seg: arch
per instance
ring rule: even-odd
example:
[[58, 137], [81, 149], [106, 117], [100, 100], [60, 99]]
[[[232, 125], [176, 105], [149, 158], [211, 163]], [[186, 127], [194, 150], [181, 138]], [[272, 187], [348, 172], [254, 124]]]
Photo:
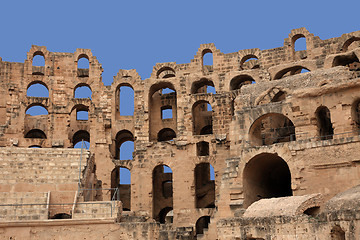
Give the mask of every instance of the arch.
[[205, 141], [201, 141], [197, 143], [196, 144], [197, 156], [209, 156], [209, 143]]
[[30, 148], [43, 148], [39, 145], [32, 145], [30, 146], [28, 147]]
[[194, 135], [201, 135], [212, 134], [213, 132], [212, 113], [211, 106], [209, 102], [204, 100], [200, 100], [195, 103], [194, 104], [192, 108], [193, 132]]
[[24, 137], [27, 138], [33, 138], [46, 139], [47, 137], [46, 135], [42, 130], [38, 129], [33, 129], [31, 130], [30, 130], [26, 133]]
[[295, 131], [295, 127], [293, 123], [289, 118], [282, 114], [276, 113], [270, 113], [263, 115], [254, 121], [250, 128], [249, 132], [249, 136], [251, 144], [255, 146], [268, 145], [284, 142], [295, 141], [296, 139]]
[[196, 235], [200, 234], [204, 234], [204, 229], [208, 229], [208, 226], [210, 222], [210, 216], [203, 216], [201, 217], [197, 220], [195, 225], [196, 231]]
[[213, 87], [215, 92], [212, 93], [216, 93], [213, 81], [210, 80], [206, 78], [201, 78], [199, 81], [193, 82], [191, 89], [191, 94], [204, 93], [210, 93], [208, 92], [209, 88], [207, 87]]
[[353, 102], [351, 110], [351, 114], [354, 125], [354, 130], [359, 132], [360, 130], [360, 99], [357, 99], [357, 100]]
[[[307, 50], [306, 41], [306, 37], [302, 34], [297, 34], [292, 37], [292, 44], [294, 51], [300, 51]], [[303, 40], [305, 41], [300, 41]]]
[[77, 76], [81, 78], [85, 77], [89, 77], [89, 69], [90, 65], [89, 58], [86, 54], [80, 54], [77, 60]]
[[239, 89], [243, 86], [249, 84], [254, 84], [255, 82], [255, 81], [251, 76], [242, 74], [242, 75], [235, 76], [230, 82], [230, 91], [234, 90]]
[[26, 108], [25, 113], [31, 116], [48, 115], [48, 111], [46, 107], [43, 105], [39, 103], [35, 103], [30, 105]]
[[121, 116], [133, 116], [134, 114], [134, 91], [133, 87], [129, 84], [120, 84], [116, 89], [115, 97], [116, 101], [116, 110], [119, 114]]
[[332, 139], [333, 137], [334, 131], [333, 126], [331, 121], [331, 117], [329, 109], [325, 106], [321, 106], [317, 108], [316, 113], [317, 122], [318, 132], [320, 139], [323, 140]]
[[260, 65], [258, 61], [258, 57], [256, 55], [252, 54], [249, 54], [245, 56], [240, 60], [240, 65], [241, 69], [255, 69], [260, 68]]
[[[118, 200], [122, 201], [123, 207], [123, 211], [130, 211], [131, 209], [131, 172], [129, 169], [122, 167], [116, 167], [112, 170], [111, 174], [111, 178], [112, 198]], [[113, 190], [117, 188], [117, 191]]]
[[211, 165], [210, 163], [201, 163], [196, 165], [194, 172], [195, 184], [195, 204], [196, 208], [215, 208], [215, 179], [211, 179], [214, 177], [214, 169]]
[[78, 84], [74, 89], [74, 98], [82, 98], [80, 99], [87, 98], [92, 99], [92, 91], [89, 85], [84, 83], [80, 83], [82, 84]]
[[344, 240], [346, 239], [344, 230], [339, 226], [337, 225], [335, 225], [331, 230], [330, 234], [331, 238], [331, 240]]
[[[171, 140], [158, 135], [165, 133], [165, 129], [172, 129], [173, 133], [169, 135], [171, 135], [173, 139], [176, 135], [175, 133], [177, 128], [177, 94], [175, 89], [172, 83], [163, 81], [154, 84], [150, 87], [149, 96], [149, 141], [158, 141], [158, 138]], [[165, 109], [171, 109], [171, 118], [163, 119], [164, 115], [162, 114]], [[168, 130], [167, 133], [171, 133]], [[167, 141], [163, 140], [161, 141]]]
[[175, 131], [169, 128], [165, 128], [163, 129], [158, 132], [158, 136], [157, 140], [158, 142], [165, 141], [170, 141], [174, 139], [175, 137], [176, 139], [176, 135]]
[[354, 42], [358, 42], [360, 41], [360, 37], [357, 37], [353, 36], [351, 37], [347, 40], [345, 42], [342, 46], [341, 49], [341, 51], [346, 52], [349, 50], [352, 50], [351, 47], [348, 47], [354, 43]]
[[44, 82], [40, 81], [34, 81], [29, 84], [27, 88], [27, 96], [32, 97], [49, 97], [49, 91], [47, 86]]
[[283, 197], [288, 196], [292, 196], [291, 181], [291, 175], [290, 170], [286, 162], [280, 157], [276, 154], [268, 153], [262, 153], [255, 156], [247, 162], [243, 171], [243, 178], [244, 200], [244, 207], [246, 208], [254, 202], [264, 198]]
[[90, 143], [90, 134], [86, 131], [84, 130], [80, 130], [78, 131], [73, 135], [72, 139], [71, 143], [72, 141], [74, 148], [77, 143], [81, 143], [82, 139], [83, 140], [88, 143]]
[[302, 73], [303, 70], [310, 71], [308, 68], [301, 66], [293, 66], [284, 69], [275, 74], [274, 79], [275, 80], [280, 79], [285, 77], [294, 75]]
[[280, 102], [286, 99], [286, 93], [283, 91], [279, 90], [271, 100], [271, 102]]
[[116, 145], [115, 158], [117, 159], [124, 160], [131, 159], [134, 157], [132, 157], [134, 150], [134, 140], [135, 140], [133, 135], [130, 131], [126, 130], [123, 130], [118, 132], [115, 138], [115, 147]]
[[202, 58], [201, 58], [203, 70], [206, 72], [213, 72], [213, 52], [209, 49], [207, 48], [202, 51]]
[[168, 78], [175, 77], [175, 70], [173, 68], [169, 67], [163, 67], [158, 70], [156, 75], [158, 79], [163, 79]]
[[344, 66], [348, 67], [350, 71], [360, 71], [360, 62], [358, 58], [355, 53], [351, 53], [351, 54], [336, 56], [333, 61], [332, 66], [332, 67], [339, 66]]
[[39, 51], [37, 51], [33, 54], [32, 61], [32, 75], [44, 75], [45, 71], [45, 58], [43, 52]]
[[[153, 218], [157, 221], [161, 223], [165, 223], [167, 214], [173, 209], [173, 182], [171, 169], [166, 165], [160, 164], [155, 167], [153, 171], [152, 177], [153, 189], [152, 196], [153, 194]], [[171, 170], [167, 170], [165, 171], [165, 167]]]

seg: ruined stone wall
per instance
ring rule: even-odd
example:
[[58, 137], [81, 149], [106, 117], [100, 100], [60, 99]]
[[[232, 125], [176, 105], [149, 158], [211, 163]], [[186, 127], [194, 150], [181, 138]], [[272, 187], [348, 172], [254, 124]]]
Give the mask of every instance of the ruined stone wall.
[[[360, 32], [349, 33], [333, 39], [322, 40], [303, 28], [291, 30], [282, 47], [267, 50], [247, 49], [232, 53], [223, 53], [212, 44], [202, 44], [190, 63], [180, 64], [173, 62], [156, 64], [149, 79], [142, 80], [135, 70], [119, 70], [111, 86], [104, 86], [101, 80], [102, 66], [88, 49], [78, 49], [73, 53], [62, 53], [50, 52], [44, 47], [32, 46], [24, 63], [0, 62], [1, 95], [0, 106], [0, 144], [4, 147], [22, 147], [39, 146], [43, 148], [70, 148], [82, 139], [90, 141], [90, 150], [94, 157], [97, 177], [103, 188], [117, 187], [119, 183], [118, 169], [122, 167], [131, 170], [131, 186], [122, 187], [122, 193], [130, 193], [124, 198], [131, 211], [139, 212], [163, 223], [171, 214], [174, 226], [196, 226], [197, 220], [208, 215], [212, 217], [210, 227], [216, 227], [215, 223], [221, 219], [234, 217], [237, 211], [242, 211], [255, 201], [265, 198], [322, 193], [326, 202], [341, 191], [360, 184], [357, 150], [359, 146], [359, 108]], [[123, 86], [131, 87], [134, 91], [134, 114], [130, 116], [120, 116], [119, 95]], [[124, 141], [134, 141], [135, 148], [132, 160], [119, 160], [119, 148]], [[34, 83], [44, 84], [49, 91], [49, 97], [26, 97], [26, 91]], [[199, 177], [196, 169], [201, 163], [207, 175], [211, 165], [214, 169], [215, 180], [195, 181]], [[48, 115], [32, 116], [25, 114], [27, 109], [35, 104], [47, 108]], [[172, 174], [162, 181], [156, 179], [155, 168], [163, 165], [171, 168]], [[91, 98], [75, 98], [76, 88], [87, 85], [92, 91]], [[38, 55], [44, 56], [45, 65], [41, 67], [31, 65], [33, 58]], [[306, 38], [306, 50], [295, 51], [296, 41], [300, 38]], [[76, 65], [81, 57], [89, 60], [89, 69], [80, 69]], [[76, 112], [86, 110], [89, 114], [88, 120], [76, 120]], [[162, 119], [161, 109], [172, 109], [172, 119]], [[212, 54], [213, 64], [209, 66], [203, 64], [204, 54]], [[155, 197], [172, 188], [172, 196]], [[215, 88], [216, 93], [207, 92], [209, 87]]]

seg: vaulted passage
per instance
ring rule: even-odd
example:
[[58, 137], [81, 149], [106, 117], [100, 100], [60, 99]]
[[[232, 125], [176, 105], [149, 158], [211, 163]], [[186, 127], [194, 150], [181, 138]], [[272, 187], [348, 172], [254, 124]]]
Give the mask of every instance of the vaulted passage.
[[154, 168], [153, 173], [153, 218], [157, 221], [161, 223], [168, 223], [172, 222], [173, 198], [173, 191], [172, 172], [171, 168], [165, 165], [159, 165]]
[[244, 200], [244, 207], [248, 207], [254, 202], [264, 198], [283, 197], [288, 196], [292, 196], [291, 181], [291, 174], [288, 166], [286, 162], [280, 157], [275, 154], [266, 153], [262, 153], [252, 158], [245, 166], [243, 174]]
[[252, 125], [249, 132], [250, 134], [250, 138], [251, 144], [257, 146], [266, 145], [270, 145], [276, 143], [287, 142], [296, 140], [295, 131], [295, 127], [291, 120], [285, 116], [281, 114], [275, 113], [269, 113], [271, 114], [266, 114], [258, 118]]

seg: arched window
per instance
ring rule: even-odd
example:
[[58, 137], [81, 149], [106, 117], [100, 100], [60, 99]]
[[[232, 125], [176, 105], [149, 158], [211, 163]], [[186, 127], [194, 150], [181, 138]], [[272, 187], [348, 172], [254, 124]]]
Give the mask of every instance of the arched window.
[[34, 138], [45, 139], [47, 138], [45, 133], [41, 130], [39, 129], [33, 129], [29, 131], [25, 134], [25, 138]]
[[360, 47], [360, 37], [352, 37], [348, 39], [344, 44], [341, 49], [344, 52], [348, 51], [353, 50], [356, 48]]
[[244, 204], [245, 209], [254, 202], [264, 198], [283, 197], [288, 196], [292, 196], [291, 181], [291, 174], [288, 166], [286, 162], [280, 157], [277, 154], [263, 153], [252, 158], [245, 166], [243, 173]]
[[123, 209], [123, 211], [130, 211], [131, 209], [131, 173], [129, 169], [122, 167], [115, 167], [111, 174], [112, 199], [118, 200], [122, 201]]
[[160, 82], [151, 86], [149, 93], [149, 135], [150, 141], [158, 141], [159, 138], [161, 141], [165, 141], [170, 140], [176, 136], [175, 132], [177, 128], [177, 95], [173, 85], [168, 82]]
[[213, 81], [210, 80], [205, 78], [203, 78], [198, 81], [194, 82], [192, 85], [191, 92], [192, 94], [203, 93], [211, 93], [215, 94], [216, 93]]
[[213, 54], [211, 50], [209, 49], [204, 49], [202, 53], [202, 63], [204, 73], [213, 72]]
[[211, 134], [213, 133], [212, 114], [212, 109], [210, 103], [206, 101], [199, 101], [194, 104], [192, 109], [193, 125], [193, 134], [196, 135], [204, 135]]
[[171, 168], [165, 165], [159, 165], [154, 168], [153, 173], [153, 218], [157, 221], [161, 223], [172, 222], [171, 216], [170, 214], [173, 208], [173, 196], [172, 173]]
[[126, 130], [122, 130], [117, 133], [115, 141], [116, 141], [116, 146], [115, 157], [116, 159], [125, 160], [129, 160], [133, 159], [134, 145], [134, 137], [132, 133], [130, 131]]
[[172, 141], [175, 137], [176, 139], [176, 134], [173, 129], [167, 128], [163, 128], [165, 129], [160, 130], [158, 134], [158, 142], [167, 141]]
[[38, 51], [34, 53], [32, 61], [32, 74], [35, 75], [44, 75], [45, 73], [45, 61], [44, 54], [42, 52]]
[[32, 97], [49, 97], [49, 91], [46, 85], [42, 82], [34, 82], [30, 84], [29, 85], [27, 89], [27, 96]]
[[235, 77], [230, 81], [230, 91], [240, 89], [242, 86], [250, 84], [255, 84], [255, 81], [251, 76], [247, 75], [239, 75]]
[[260, 63], [259, 65], [258, 57], [252, 54], [245, 56], [241, 59], [240, 63], [240, 67], [245, 70], [246, 69], [255, 69], [260, 68]]
[[26, 115], [27, 114], [31, 116], [46, 115], [48, 115], [48, 113], [47, 109], [43, 106], [39, 104], [34, 104], [30, 106], [29, 106], [26, 111]]
[[333, 67], [338, 66], [344, 66], [348, 67], [350, 71], [360, 71], [360, 62], [358, 58], [355, 53], [353, 53], [349, 55], [340, 56], [336, 56], [333, 61]]
[[165, 79], [163, 78], [168, 78], [175, 77], [175, 73], [174, 69], [173, 69], [169, 67], [164, 67], [160, 69], [159, 69], [157, 73], [157, 78], [161, 79], [161, 78]]
[[82, 148], [89, 149], [90, 147], [90, 135], [87, 131], [83, 130], [78, 130], [73, 136], [72, 141], [74, 148]]
[[274, 80], [283, 78], [285, 77], [294, 75], [302, 73], [309, 72], [310, 70], [302, 66], [294, 66], [282, 70], [275, 74], [274, 79]]
[[294, 141], [296, 140], [295, 131], [295, 127], [291, 120], [285, 116], [281, 114], [275, 113], [270, 113], [262, 116], [255, 120], [249, 130], [251, 143], [256, 146], [267, 145], [284, 142]]
[[215, 179], [214, 168], [208, 163], [201, 163], [195, 166], [195, 190], [196, 204], [196, 208], [214, 208], [215, 206]]
[[134, 114], [134, 92], [133, 88], [129, 85], [124, 85], [118, 87], [116, 95], [116, 102], [117, 108], [116, 108], [119, 113], [120, 116], [133, 116]]
[[77, 76], [80, 77], [89, 77], [89, 59], [87, 55], [83, 54], [81, 54], [78, 59], [77, 64]]
[[293, 38], [293, 43], [295, 52], [296, 51], [300, 51], [307, 50], [306, 41], [306, 39], [304, 35], [300, 34], [299, 35], [295, 35]]
[[74, 90], [74, 98], [87, 98], [91, 99], [92, 95], [92, 93], [91, 89], [88, 85], [84, 84], [80, 84], [76, 86]]
[[328, 108], [324, 106], [322, 106], [317, 109], [316, 113], [318, 130], [319, 135], [321, 140], [332, 139], [334, 133], [332, 124], [331, 119], [330, 112]]

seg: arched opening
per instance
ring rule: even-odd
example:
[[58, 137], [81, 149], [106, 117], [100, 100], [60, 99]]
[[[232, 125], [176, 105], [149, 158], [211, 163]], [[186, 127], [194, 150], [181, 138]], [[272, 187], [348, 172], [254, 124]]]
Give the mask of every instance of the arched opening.
[[90, 145], [90, 135], [87, 131], [83, 130], [79, 130], [74, 134], [72, 139], [72, 143], [75, 149], [76, 148], [84, 148], [89, 149]]
[[83, 54], [81, 54], [78, 59], [77, 64], [77, 76], [80, 77], [89, 77], [89, 59], [87, 55]]
[[296, 35], [292, 38], [293, 42], [294, 50], [297, 51], [302, 51], [307, 50], [306, 39], [304, 35], [300, 34], [299, 34], [297, 35]]
[[333, 67], [338, 66], [344, 66], [348, 67], [350, 71], [360, 71], [360, 63], [358, 58], [355, 53], [350, 54], [352, 55], [337, 56], [334, 58], [333, 63]]
[[37, 145], [33, 145], [29, 146], [29, 148], [43, 148], [41, 146]]
[[193, 134], [196, 135], [202, 135], [211, 134], [213, 133], [212, 114], [212, 109], [210, 103], [202, 100], [195, 103], [192, 108], [193, 126]]
[[92, 91], [90, 87], [86, 84], [80, 84], [76, 86], [74, 90], [74, 98], [82, 98], [80, 99], [87, 98], [92, 99]]
[[210, 222], [210, 216], [204, 216], [200, 217], [196, 222], [196, 226], [195, 224], [196, 230], [196, 235], [200, 234], [204, 234], [204, 229], [208, 229], [208, 226]]
[[[122, 167], [115, 167], [111, 173], [111, 181], [112, 195], [112, 199], [114, 199], [122, 201], [123, 207], [123, 211], [130, 211], [131, 207], [131, 173], [129, 169]], [[117, 187], [117, 190], [113, 190], [116, 189]]]
[[316, 111], [316, 113], [318, 132], [321, 140], [332, 139], [333, 137], [334, 132], [331, 120], [331, 117], [330, 112], [328, 108], [324, 106], [320, 106]]
[[131, 85], [121, 85], [117, 88], [116, 97], [116, 109], [120, 116], [133, 116], [134, 114], [134, 91]]
[[202, 52], [202, 61], [203, 71], [207, 72], [205, 73], [209, 73], [213, 72], [213, 54], [211, 50], [209, 49], [204, 49]]
[[27, 108], [25, 113], [31, 116], [48, 115], [48, 111], [47, 110], [43, 105], [39, 104], [35, 104], [31, 105]]
[[360, 47], [360, 37], [352, 37], [346, 41], [341, 49], [344, 52], [351, 50], [355, 50], [353, 49]]
[[354, 124], [354, 130], [358, 132], [359, 134], [360, 132], [360, 99], [356, 100], [352, 105], [352, 117]]
[[240, 68], [245, 70], [248, 69], [255, 69], [260, 68], [260, 63], [259, 65], [258, 57], [252, 54], [251, 54], [243, 57], [240, 62]]
[[164, 67], [160, 69], [157, 72], [157, 78], [162, 79], [168, 78], [175, 77], [175, 73], [174, 69], [173, 69], [169, 67]]
[[337, 225], [335, 226], [331, 229], [330, 236], [331, 236], [331, 240], [343, 240], [347, 239], [345, 237], [345, 233], [341, 227]]
[[32, 61], [32, 74], [35, 75], [44, 75], [45, 71], [45, 61], [44, 54], [40, 51], [38, 51], [34, 53]]
[[191, 92], [192, 94], [205, 93], [211, 93], [215, 94], [216, 93], [213, 81], [210, 80], [205, 78], [203, 78], [193, 83], [191, 88]]
[[161, 223], [166, 223], [166, 216], [171, 217], [169, 214], [173, 207], [173, 184], [172, 173], [171, 168], [165, 165], [159, 165], [154, 168], [153, 173], [153, 194], [152, 192], [153, 198], [153, 218], [157, 221]]
[[116, 146], [115, 157], [116, 159], [125, 160], [129, 160], [133, 159], [134, 145], [134, 138], [133, 134], [130, 131], [126, 130], [122, 130], [117, 133], [115, 140], [115, 148]]
[[208, 163], [201, 163], [196, 165], [195, 170], [195, 190], [196, 204], [196, 208], [215, 208], [215, 177], [214, 168]]
[[239, 75], [235, 77], [230, 81], [230, 91], [240, 89], [242, 86], [250, 84], [255, 84], [255, 81], [251, 76], [247, 75]]
[[285, 100], [286, 98], [286, 94], [285, 92], [280, 90], [280, 92], [279, 90], [271, 100], [271, 102], [280, 102]]
[[289, 76], [291, 76], [302, 73], [309, 72], [310, 70], [302, 66], [294, 66], [292, 67], [291, 67], [284, 69], [280, 71], [274, 76], [274, 80], [280, 79]]
[[268, 145], [285, 142], [294, 141], [296, 140], [295, 127], [291, 120], [285, 116], [281, 114], [275, 113], [270, 113], [262, 116], [255, 120], [251, 127], [249, 132], [251, 144], [255, 146]]
[[286, 162], [280, 157], [277, 154], [263, 153], [252, 158], [245, 166], [243, 174], [244, 202], [244, 207], [246, 208], [254, 202], [264, 198], [284, 197], [288, 196], [292, 196], [291, 181], [291, 174], [288, 166]]
[[[150, 141], [158, 141], [160, 132], [162, 133], [166, 130], [163, 129], [172, 129], [174, 134], [177, 128], [177, 96], [174, 87], [171, 83], [167, 82], [162, 82], [153, 85], [150, 89], [149, 94], [149, 113], [150, 117], [149, 122], [149, 135]], [[176, 135], [172, 134], [173, 138]]]
[[201, 141], [201, 142], [196, 143], [197, 155], [198, 156], [209, 156], [209, 143], [205, 141]]
[[79, 121], [87, 121], [89, 116], [88, 115], [88, 111], [86, 110], [77, 110], [76, 113], [76, 119]]
[[45, 139], [47, 138], [45, 133], [41, 130], [39, 129], [33, 129], [29, 131], [25, 134], [25, 138], [34, 138]]
[[41, 82], [33, 82], [28, 85], [27, 92], [27, 96], [30, 97], [49, 97], [49, 91], [45, 83]]
[[158, 138], [157, 140], [158, 142], [167, 141], [172, 141], [175, 137], [176, 139], [176, 135], [175, 131], [169, 128], [165, 128], [161, 130], [160, 130], [158, 134]]
[[69, 214], [65, 213], [57, 213], [59, 214], [55, 214], [51, 219], [70, 219], [73, 217]]

